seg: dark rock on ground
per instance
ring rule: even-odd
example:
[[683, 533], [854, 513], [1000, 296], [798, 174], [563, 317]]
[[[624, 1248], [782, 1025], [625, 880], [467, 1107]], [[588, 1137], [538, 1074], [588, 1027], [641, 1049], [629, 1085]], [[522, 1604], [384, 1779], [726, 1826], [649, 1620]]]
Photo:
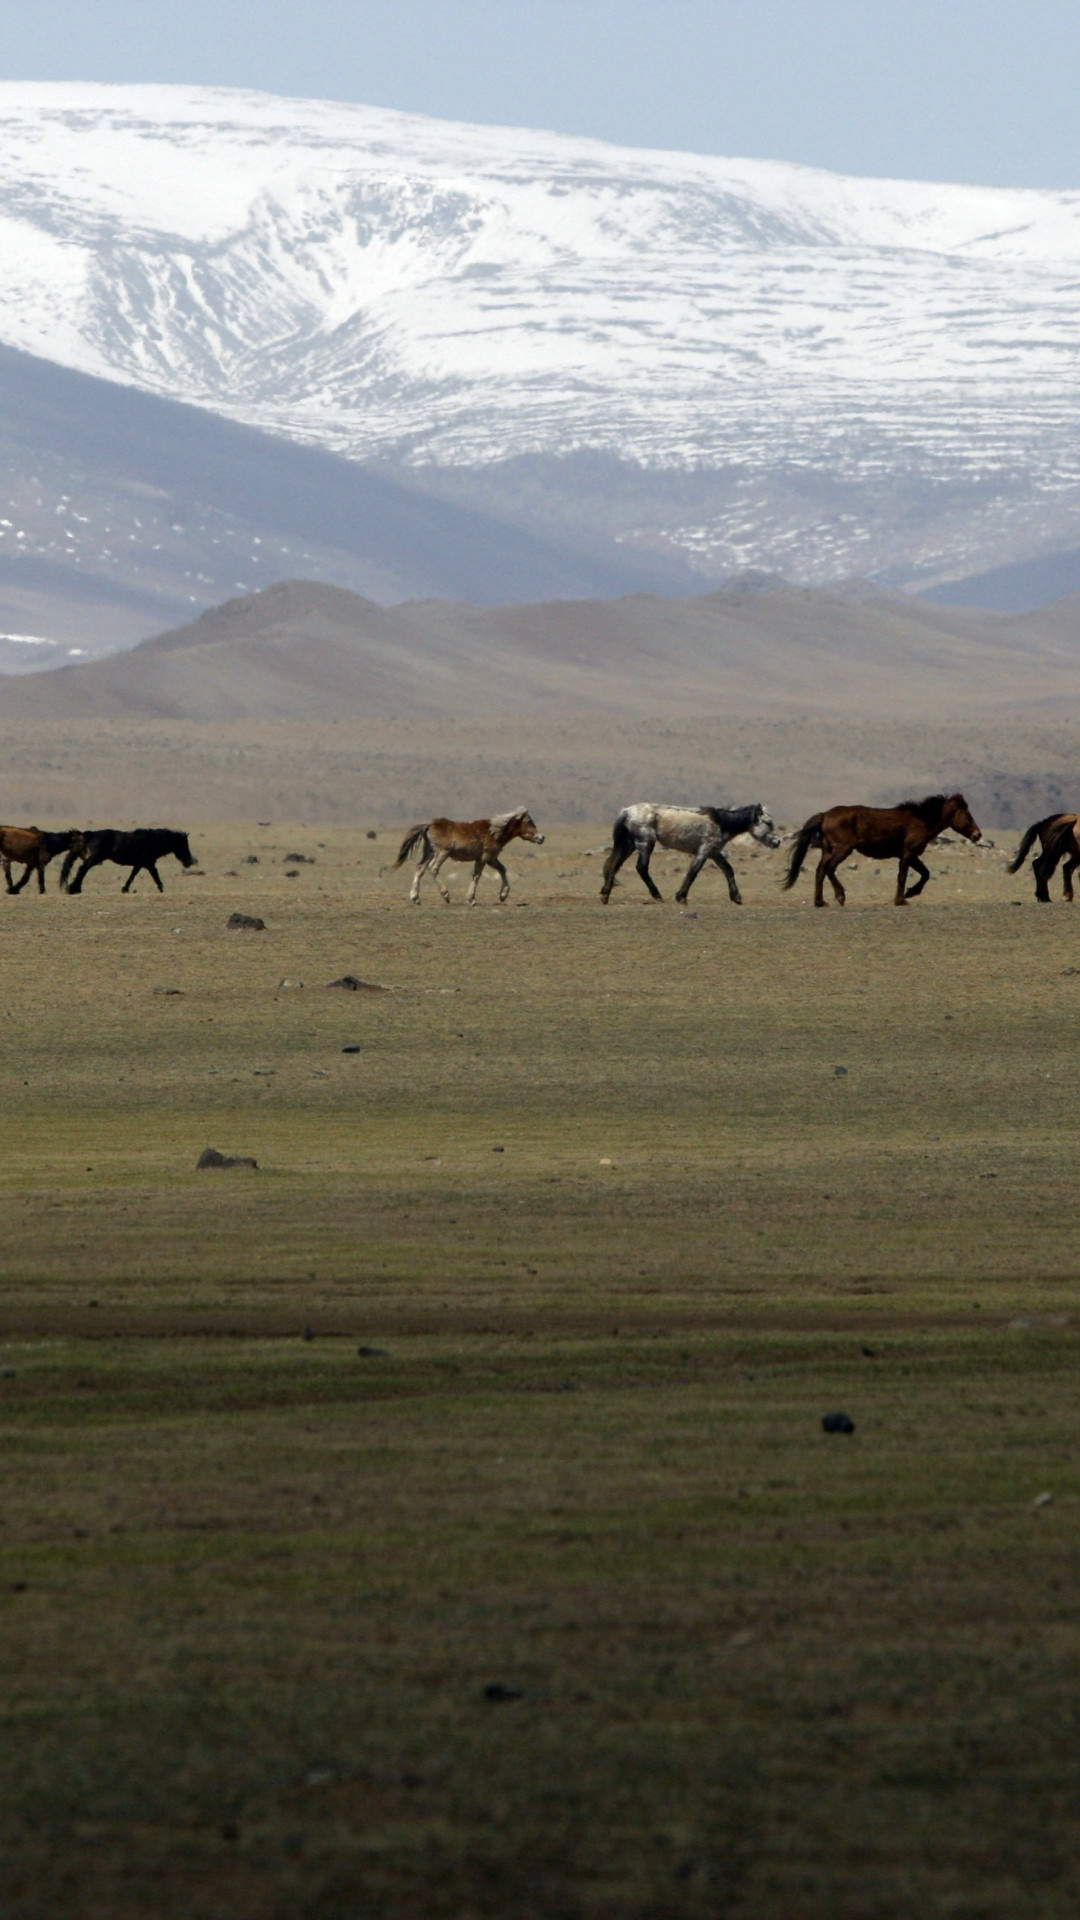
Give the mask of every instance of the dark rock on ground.
[[852, 1434], [855, 1430], [855, 1423], [846, 1413], [839, 1411], [825, 1415], [822, 1420], [822, 1426], [825, 1433]]
[[255, 1158], [247, 1156], [235, 1156], [225, 1155], [213, 1148], [207, 1147], [200, 1156], [196, 1164], [196, 1170], [248, 1168], [257, 1169], [258, 1164]]
[[233, 912], [226, 923], [229, 930], [265, 930], [267, 925], [261, 917], [253, 916], [239, 912]]

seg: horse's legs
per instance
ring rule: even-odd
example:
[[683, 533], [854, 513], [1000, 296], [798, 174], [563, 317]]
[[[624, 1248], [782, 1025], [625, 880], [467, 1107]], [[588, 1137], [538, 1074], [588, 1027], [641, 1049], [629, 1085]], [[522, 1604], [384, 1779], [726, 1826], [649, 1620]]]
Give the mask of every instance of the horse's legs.
[[842, 906], [846, 903], [846, 891], [836, 877], [836, 868], [840, 865], [845, 851], [825, 844], [815, 874], [814, 906], [820, 908], [825, 908], [824, 881], [828, 878], [838, 904]]
[[711, 857], [715, 857], [706, 847], [694, 857], [676, 894], [675, 899], [677, 904], [685, 904], [690, 889], [707, 860]]
[[730, 898], [733, 904], [743, 905], [743, 902], [734, 871], [724, 852], [718, 849], [711, 856], [724, 875], [727, 881]]
[[[142, 863], [133, 866], [122, 888], [122, 893], [127, 893], [130, 889], [137, 875], [142, 869]], [[158, 883], [159, 892], [161, 890], [160, 881]]]
[[1072, 876], [1077, 867], [1080, 866], [1080, 855], [1074, 854], [1069, 857], [1064, 864], [1062, 876], [1063, 882], [1063, 896], [1071, 904], [1074, 900], [1074, 893], [1072, 881]]
[[44, 865], [39, 856], [36, 866], [39, 894], [44, 894], [46, 890], [45, 872]]
[[1, 857], [5, 877], [6, 889], [7, 893], [13, 893], [19, 889], [12, 884], [11, 875], [11, 861], [9, 856], [5, 855]]
[[907, 889], [906, 896], [908, 900], [916, 897], [921, 893], [931, 876], [930, 871], [921, 859], [916, 856], [911, 856], [910, 867], [916, 870], [920, 877], [913, 886]]
[[499, 873], [501, 882], [499, 896], [500, 902], [505, 901], [508, 896], [510, 889], [509, 877], [503, 864], [496, 856], [490, 856], [487, 863]]
[[163, 893], [164, 889], [154, 860], [145, 863], [147, 870], [155, 884], [159, 893]]
[[906, 904], [907, 897], [906, 888], [906, 883], [910, 860], [906, 853], [902, 853], [898, 861], [898, 871], [894, 904], [898, 906]]
[[1048, 886], [1049, 875], [1046, 868], [1046, 857], [1045, 852], [1032, 861], [1032, 869], [1036, 883], [1036, 901], [1043, 903], [1050, 903], [1050, 896]]
[[607, 905], [618, 872], [628, 857], [632, 849], [630, 845], [622, 849], [613, 844], [604, 863], [602, 886], [600, 896], [603, 903]]
[[85, 857], [68, 888], [68, 892], [72, 894], [80, 893], [86, 876], [89, 871], [103, 862], [103, 855]]
[[449, 849], [436, 853], [430, 864], [430, 872], [445, 903], [451, 905], [451, 896], [448, 889], [441, 878], [440, 870], [442, 866], [449, 857]]
[[662, 896], [652, 879], [649, 869], [649, 863], [655, 842], [651, 840], [637, 841], [638, 853], [636, 864], [637, 870], [654, 900], [662, 902]]
[[419, 891], [421, 878], [425, 871], [431, 866], [434, 856], [433, 854], [426, 854], [416, 868], [409, 895], [410, 903], [419, 904]]

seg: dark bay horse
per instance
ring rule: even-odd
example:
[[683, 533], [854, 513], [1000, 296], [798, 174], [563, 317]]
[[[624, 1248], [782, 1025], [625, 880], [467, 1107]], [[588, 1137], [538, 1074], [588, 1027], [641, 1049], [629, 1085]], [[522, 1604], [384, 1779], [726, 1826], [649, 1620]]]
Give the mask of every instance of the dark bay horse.
[[1043, 850], [1033, 863], [1036, 885], [1036, 899], [1041, 902], [1050, 903], [1049, 882], [1060, 863], [1064, 860], [1063, 878], [1065, 899], [1073, 901], [1072, 874], [1080, 864], [1080, 815], [1069, 813], [1056, 816], [1031, 828], [1008, 871], [1015, 871], [1030, 839], [1043, 825], [1049, 828], [1043, 840]]
[[[128, 831], [109, 829], [88, 830], [81, 835], [83, 846], [68, 853], [61, 871], [61, 885], [73, 894], [80, 893], [87, 874], [91, 869], [107, 861], [132, 868], [121, 890], [126, 893], [141, 870], [148, 872], [159, 892], [164, 892], [156, 862], [169, 855], [175, 856], [186, 870], [196, 864], [185, 832], [164, 828], [141, 828]], [[81, 853], [82, 863], [73, 879], [69, 881], [70, 871]]]
[[[828, 877], [839, 905], [845, 904], [846, 893], [835, 872], [854, 851], [871, 858], [899, 860], [895, 904], [902, 905], [922, 892], [931, 875], [920, 857], [931, 840], [949, 828], [975, 843], [983, 837], [961, 793], [932, 795], [920, 801], [906, 801], [893, 808], [838, 806], [811, 817], [798, 833], [782, 887], [792, 888], [812, 845], [822, 849], [815, 875], [814, 907], [824, 907], [824, 881]], [[920, 876], [913, 887], [906, 889], [907, 874], [912, 866]]]
[[[0, 826], [0, 862], [3, 868], [7, 892], [15, 895], [25, 887], [32, 873], [37, 873], [39, 893], [46, 892], [44, 868], [56, 854], [63, 852], [78, 857], [84, 850], [81, 832], [75, 829], [52, 832], [33, 827], [27, 828]], [[11, 878], [12, 863], [24, 865], [23, 877], [13, 885]]]
[[649, 872], [651, 855], [656, 845], [690, 854], [692, 861], [674, 898], [683, 905], [694, 881], [708, 860], [713, 862], [726, 877], [731, 902], [743, 904], [735, 876], [724, 850], [732, 839], [744, 834], [773, 849], [782, 844], [768, 808], [760, 802], [738, 808], [659, 806], [652, 803], [636, 803], [621, 809], [614, 822], [612, 846], [605, 861], [600, 899], [607, 905], [619, 869], [637, 851], [636, 869], [655, 901], [662, 898]]
[[418, 846], [422, 852], [410, 890], [410, 901], [418, 904], [420, 879], [426, 869], [430, 871], [445, 902], [450, 905], [451, 897], [440, 876], [440, 868], [447, 859], [473, 861], [473, 873], [466, 897], [466, 904], [475, 904], [478, 883], [485, 866], [490, 866], [499, 873], [501, 881], [499, 899], [504, 902], [509, 892], [509, 878], [498, 855], [512, 839], [518, 838], [540, 845], [544, 839], [528, 811], [523, 808], [493, 818], [463, 822], [440, 818], [412, 827], [402, 843], [394, 868], [399, 868]]
[[[1006, 869], [1009, 874], [1016, 873], [1023, 864], [1035, 839], [1040, 840], [1041, 852], [1032, 863], [1036, 882], [1036, 900], [1049, 902], [1048, 880], [1064, 855], [1062, 875], [1064, 898], [1071, 903], [1074, 899], [1072, 877], [1080, 862], [1080, 852], [1068, 845], [1068, 831], [1075, 828], [1080, 816], [1070, 813], [1059, 812], [1043, 818], [1028, 828], [1023, 837], [1015, 856]], [[1051, 865], [1047, 868], [1051, 847], [1061, 837], [1061, 841]]]

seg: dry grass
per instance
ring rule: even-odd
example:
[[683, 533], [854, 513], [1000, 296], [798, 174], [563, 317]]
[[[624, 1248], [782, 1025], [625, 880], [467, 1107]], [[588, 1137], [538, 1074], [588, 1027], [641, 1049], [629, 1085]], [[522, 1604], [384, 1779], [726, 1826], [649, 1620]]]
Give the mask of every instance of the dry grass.
[[[560, 830], [537, 854], [515, 851], [508, 907], [409, 909], [406, 874], [378, 875], [397, 838], [279, 827], [197, 835], [207, 873], [121, 900], [109, 869], [78, 899], [0, 901], [5, 980], [0, 1110], [7, 1197], [0, 1228], [0, 1631], [9, 1685], [0, 1763], [6, 1919], [355, 1920], [355, 1915], [835, 1920], [1072, 1915], [1077, 1903], [1080, 1424], [1075, 1395], [1080, 1229], [1074, 1192], [1080, 919], [1003, 876], [1001, 856], [939, 849], [926, 902], [896, 913], [888, 874], [860, 866], [845, 915], [776, 890], [777, 860], [742, 853], [743, 912], [705, 875], [686, 914], [648, 905], [634, 877], [598, 906], [600, 829]], [[259, 1158], [258, 1173], [195, 1173], [205, 1144]], [[394, 988], [378, 995], [327, 990], [346, 971]], [[233, 907], [265, 915], [265, 934], [226, 933]], [[821, 1433], [832, 1407], [856, 1418], [850, 1440]], [[286, 879], [288, 851], [315, 856]]]

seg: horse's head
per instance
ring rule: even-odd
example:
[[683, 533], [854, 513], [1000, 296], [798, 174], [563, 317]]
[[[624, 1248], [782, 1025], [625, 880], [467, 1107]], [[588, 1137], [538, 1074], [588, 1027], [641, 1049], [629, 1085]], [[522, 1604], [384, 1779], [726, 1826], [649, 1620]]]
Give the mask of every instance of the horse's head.
[[973, 842], [978, 842], [983, 838], [981, 830], [974, 819], [962, 794], [956, 793], [949, 796], [946, 801], [944, 824]]
[[191, 852], [188, 835], [182, 832], [177, 832], [174, 837], [173, 851], [183, 867], [187, 869], [195, 865], [195, 857]]
[[770, 811], [764, 804], [758, 804], [755, 809], [755, 817], [749, 829], [750, 837], [773, 850], [781, 845], [782, 838], [777, 830]]
[[503, 844], [515, 837], [537, 844], [544, 844], [544, 835], [538, 831], [530, 813], [525, 809], [519, 809], [509, 814], [493, 819], [491, 823], [493, 829], [501, 832]]

